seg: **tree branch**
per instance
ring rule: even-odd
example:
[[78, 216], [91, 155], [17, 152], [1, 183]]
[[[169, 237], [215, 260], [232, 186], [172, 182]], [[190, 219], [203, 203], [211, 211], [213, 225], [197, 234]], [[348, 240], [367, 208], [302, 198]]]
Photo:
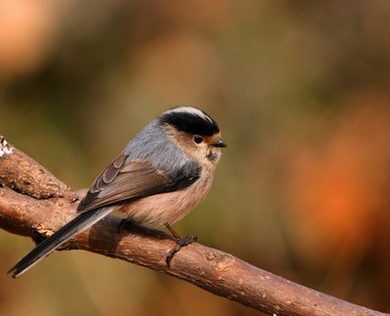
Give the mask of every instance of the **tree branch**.
[[[166, 255], [175, 244], [165, 233], [134, 226], [128, 228], [125, 233], [118, 233], [119, 218], [113, 216], [108, 216], [88, 230], [81, 233], [72, 240], [63, 249], [80, 249], [120, 259], [153, 269], [189, 282], [208, 291], [235, 301], [269, 314], [278, 315], [385, 315], [385, 314], [352, 304], [294, 283], [255, 267], [227, 253], [195, 243], [183, 248], [172, 260], [170, 269], [165, 262]], [[0, 182], [4, 187], [0, 189], [0, 228], [12, 233], [31, 237], [37, 241], [50, 235], [76, 215], [77, 201], [76, 194], [44, 168], [19, 150], [7, 144], [4, 138], [0, 137]]]

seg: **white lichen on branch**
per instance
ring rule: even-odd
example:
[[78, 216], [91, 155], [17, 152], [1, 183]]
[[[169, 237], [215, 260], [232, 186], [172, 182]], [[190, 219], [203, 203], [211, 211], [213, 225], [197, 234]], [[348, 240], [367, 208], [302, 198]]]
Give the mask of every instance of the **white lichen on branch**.
[[13, 148], [9, 146], [8, 142], [6, 140], [3, 136], [0, 135], [0, 158], [6, 155], [13, 153]]

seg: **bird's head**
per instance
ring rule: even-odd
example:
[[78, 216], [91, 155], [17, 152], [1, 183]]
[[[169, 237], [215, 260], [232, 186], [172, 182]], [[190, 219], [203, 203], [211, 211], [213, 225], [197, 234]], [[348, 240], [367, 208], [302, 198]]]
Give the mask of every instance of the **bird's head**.
[[183, 106], [174, 108], [163, 113], [158, 120], [167, 133], [168, 137], [181, 149], [188, 155], [203, 165], [216, 165], [220, 158], [221, 154], [221, 149], [227, 146], [225, 142], [222, 139], [220, 130], [216, 121], [203, 111], [197, 108], [189, 106]]

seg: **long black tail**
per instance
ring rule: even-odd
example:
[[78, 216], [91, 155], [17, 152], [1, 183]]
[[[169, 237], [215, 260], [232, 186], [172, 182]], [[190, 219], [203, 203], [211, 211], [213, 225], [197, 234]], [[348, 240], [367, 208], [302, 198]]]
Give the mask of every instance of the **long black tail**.
[[75, 218], [57, 231], [51, 236], [40, 243], [30, 252], [13, 266], [8, 272], [14, 279], [25, 272], [64, 243], [70, 239], [75, 235], [88, 228], [111, 212], [114, 208], [110, 207], [104, 207], [99, 209], [88, 211], [81, 213]]

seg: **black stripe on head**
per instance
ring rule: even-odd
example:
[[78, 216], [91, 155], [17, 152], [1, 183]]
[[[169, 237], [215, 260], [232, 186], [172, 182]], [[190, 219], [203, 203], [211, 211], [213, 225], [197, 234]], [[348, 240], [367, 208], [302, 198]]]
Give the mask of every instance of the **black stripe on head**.
[[177, 130], [196, 135], [206, 136], [210, 136], [220, 132], [217, 122], [210, 117], [207, 113], [198, 109], [190, 107], [184, 107], [182, 108], [177, 108], [162, 114], [159, 119], [161, 124], [164, 125], [166, 124], [175, 127]]

